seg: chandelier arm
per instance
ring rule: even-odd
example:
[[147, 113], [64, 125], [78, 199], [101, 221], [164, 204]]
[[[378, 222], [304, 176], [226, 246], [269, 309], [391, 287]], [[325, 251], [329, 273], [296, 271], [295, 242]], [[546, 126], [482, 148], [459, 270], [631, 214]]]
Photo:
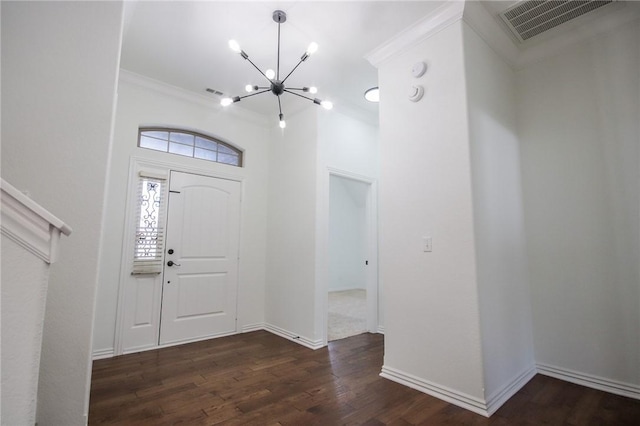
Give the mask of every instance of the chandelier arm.
[[313, 102], [315, 102], [315, 100], [314, 99], [297, 93], [293, 92], [288, 89], [284, 89], [285, 92], [298, 96], [304, 98]]
[[243, 99], [248, 97], [255, 96], [260, 94], [265, 93], [270, 91], [270, 89], [269, 89], [258, 92], [249, 94], [248, 95], [240, 96], [239, 99]]
[[300, 65], [305, 60], [300, 60], [296, 66], [292, 69], [282, 81], [283, 84], [289, 77]]
[[280, 96], [277, 96], [278, 100], [279, 110], [279, 114], [282, 115], [282, 111], [281, 102]]
[[246, 58], [245, 58], [254, 68], [270, 82], [272, 81], [255, 65], [248, 57]]
[[309, 90], [305, 90], [305, 88], [297, 88], [287, 87], [288, 90], [292, 90], [305, 91], [305, 92]]

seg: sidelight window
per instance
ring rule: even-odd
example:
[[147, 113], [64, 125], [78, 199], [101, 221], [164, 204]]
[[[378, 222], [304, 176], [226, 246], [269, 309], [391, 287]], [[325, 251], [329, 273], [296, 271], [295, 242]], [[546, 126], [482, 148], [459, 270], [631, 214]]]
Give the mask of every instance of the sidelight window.
[[134, 258], [132, 274], [162, 273], [162, 261], [165, 232], [164, 225], [164, 216], [167, 180], [157, 176], [152, 176], [148, 173], [140, 172], [138, 183], [136, 224]]

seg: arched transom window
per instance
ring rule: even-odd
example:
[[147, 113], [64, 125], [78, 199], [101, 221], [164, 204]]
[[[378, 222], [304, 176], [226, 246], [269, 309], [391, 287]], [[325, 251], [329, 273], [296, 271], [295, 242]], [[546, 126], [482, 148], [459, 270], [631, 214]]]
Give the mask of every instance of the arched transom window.
[[155, 128], [139, 128], [138, 146], [143, 148], [211, 161], [235, 166], [242, 167], [242, 151], [224, 142], [205, 135], [189, 131], [177, 129]]

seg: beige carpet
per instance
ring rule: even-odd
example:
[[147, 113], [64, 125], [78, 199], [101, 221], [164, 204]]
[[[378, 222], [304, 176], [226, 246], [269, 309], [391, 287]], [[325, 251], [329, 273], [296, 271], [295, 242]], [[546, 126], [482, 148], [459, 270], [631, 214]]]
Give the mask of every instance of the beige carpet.
[[328, 340], [331, 341], [345, 338], [363, 333], [367, 331], [366, 318], [366, 290], [348, 290], [344, 291], [329, 292], [328, 315]]

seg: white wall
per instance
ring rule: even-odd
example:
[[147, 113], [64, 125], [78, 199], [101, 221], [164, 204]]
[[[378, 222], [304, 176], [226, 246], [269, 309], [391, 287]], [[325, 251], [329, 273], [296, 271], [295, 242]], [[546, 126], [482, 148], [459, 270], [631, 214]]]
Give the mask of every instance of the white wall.
[[[262, 124], [240, 119], [236, 110], [222, 110], [214, 98], [200, 97], [166, 85], [124, 72], [119, 88], [113, 151], [106, 209], [105, 230], [96, 316], [94, 353], [104, 355], [113, 352], [121, 258], [122, 254], [129, 167], [131, 157], [153, 160], [171, 164], [176, 168], [184, 167], [199, 168], [213, 175], [232, 176], [243, 179], [243, 188], [238, 295], [238, 329], [264, 322], [264, 296], [266, 244], [267, 175], [268, 165], [266, 161], [269, 143], [269, 133]], [[214, 136], [244, 149], [244, 167], [241, 168], [149, 150], [137, 147], [138, 127], [149, 125], [184, 128]]]
[[318, 121], [319, 161], [318, 165], [319, 173], [326, 174], [328, 168], [335, 169], [376, 179], [379, 174], [379, 134], [376, 117], [372, 117], [370, 121], [364, 121], [341, 112], [339, 104], [333, 110], [327, 111], [318, 108]]
[[336, 291], [356, 289], [366, 289], [367, 279], [365, 263], [367, 256], [366, 243], [367, 239], [366, 228], [366, 206], [368, 187], [365, 183], [331, 175], [330, 179], [329, 246], [329, 291]]
[[[379, 65], [381, 169], [380, 208], [380, 271], [385, 291], [385, 347], [384, 368], [425, 387], [445, 388], [472, 404], [483, 400], [484, 394], [474, 242], [469, 141], [467, 121], [462, 24], [457, 22], [391, 58]], [[409, 86], [417, 83], [426, 86], [425, 97], [418, 104], [407, 100]], [[413, 63], [424, 60], [429, 66], [427, 73], [418, 81], [410, 75]], [[432, 236], [433, 252], [427, 253], [422, 251], [422, 236]]]
[[315, 298], [316, 184], [317, 134], [317, 112], [315, 107], [305, 109], [287, 119], [287, 129], [273, 129], [269, 157], [267, 267], [267, 284], [265, 290], [265, 322], [300, 337], [309, 344], [317, 344], [314, 328], [315, 311], [314, 302]]
[[[47, 284], [49, 265], [33, 253], [4, 235], [4, 227], [1, 239], [2, 261], [2, 361], [1, 388], [2, 394], [0, 416], [0, 424], [5, 425], [34, 424], [36, 419], [37, 391], [44, 312], [46, 302]], [[25, 218], [26, 222], [31, 218]]]
[[369, 315], [368, 326], [372, 332], [384, 326], [383, 309], [379, 302], [383, 297], [382, 286], [378, 281], [377, 246], [377, 182], [379, 175], [379, 133], [376, 116], [363, 115], [357, 118], [342, 111], [339, 104], [332, 111], [318, 110], [318, 144], [316, 202], [316, 265], [316, 305], [315, 332], [318, 337], [325, 337], [326, 331], [327, 291], [330, 285], [328, 273], [329, 263], [329, 227], [330, 173], [336, 173], [365, 181], [371, 185], [368, 203], [369, 226], [375, 229], [369, 229], [367, 256], [370, 261], [366, 271], [368, 281], [378, 287], [376, 295], [370, 287], [367, 301], [369, 313], [375, 313], [376, 319]]
[[74, 233], [61, 242], [59, 262], [51, 268], [44, 327], [39, 385], [37, 422], [41, 425], [73, 425], [85, 423], [90, 379], [92, 323], [94, 309], [107, 168], [110, 151], [111, 127], [118, 67], [122, 16], [122, 2], [85, 3], [81, 2], [2, 2], [2, 177], [20, 189], [29, 191], [33, 199], [68, 223]]
[[555, 56], [528, 66], [517, 74], [519, 126], [522, 143], [523, 180], [533, 313], [534, 343], [537, 363], [569, 372], [573, 371], [635, 386], [637, 395], [640, 383], [640, 338], [639, 207], [640, 181], [639, 164], [640, 130], [640, 24], [637, 20], [614, 31], [574, 46]]
[[480, 310], [480, 318], [483, 354], [485, 396], [490, 401], [524, 374], [534, 375], [533, 345], [530, 301], [527, 276], [526, 247], [522, 195], [519, 141], [516, 126], [516, 89], [514, 71], [465, 23], [463, 28], [469, 123], [475, 240]]
[[[241, 253], [238, 316], [239, 329], [260, 326], [263, 322], [317, 344], [322, 335], [319, 316], [321, 307], [316, 307], [316, 221], [319, 151], [323, 154], [322, 169], [327, 180], [325, 205], [328, 223], [328, 165], [373, 177], [377, 176], [377, 131], [374, 126], [333, 111], [325, 111], [314, 106], [289, 118], [286, 130], [266, 128], [261, 119], [246, 111], [223, 111], [208, 98], [189, 95], [177, 89], [124, 72], [119, 90], [113, 153], [107, 203], [107, 212], [95, 329], [94, 355], [107, 356], [113, 352], [123, 234], [129, 160], [131, 156], [165, 162], [173, 161], [178, 165], [208, 168], [214, 173], [234, 174], [243, 178], [243, 221], [241, 225]], [[245, 148], [245, 165], [242, 169], [136, 148], [137, 130], [140, 125], [176, 126], [204, 132]], [[324, 141], [321, 152], [318, 144], [322, 136]]]
[[370, 124], [341, 113], [339, 104], [331, 112], [312, 106], [287, 119], [287, 128], [283, 131], [276, 128], [272, 133], [272, 147], [270, 152], [268, 245], [267, 264], [267, 286], [265, 292], [265, 322], [292, 336], [300, 336], [303, 343], [315, 347], [321, 346], [326, 333], [325, 315], [328, 284], [329, 186], [329, 168], [376, 179], [378, 166], [378, 139], [376, 127]]

